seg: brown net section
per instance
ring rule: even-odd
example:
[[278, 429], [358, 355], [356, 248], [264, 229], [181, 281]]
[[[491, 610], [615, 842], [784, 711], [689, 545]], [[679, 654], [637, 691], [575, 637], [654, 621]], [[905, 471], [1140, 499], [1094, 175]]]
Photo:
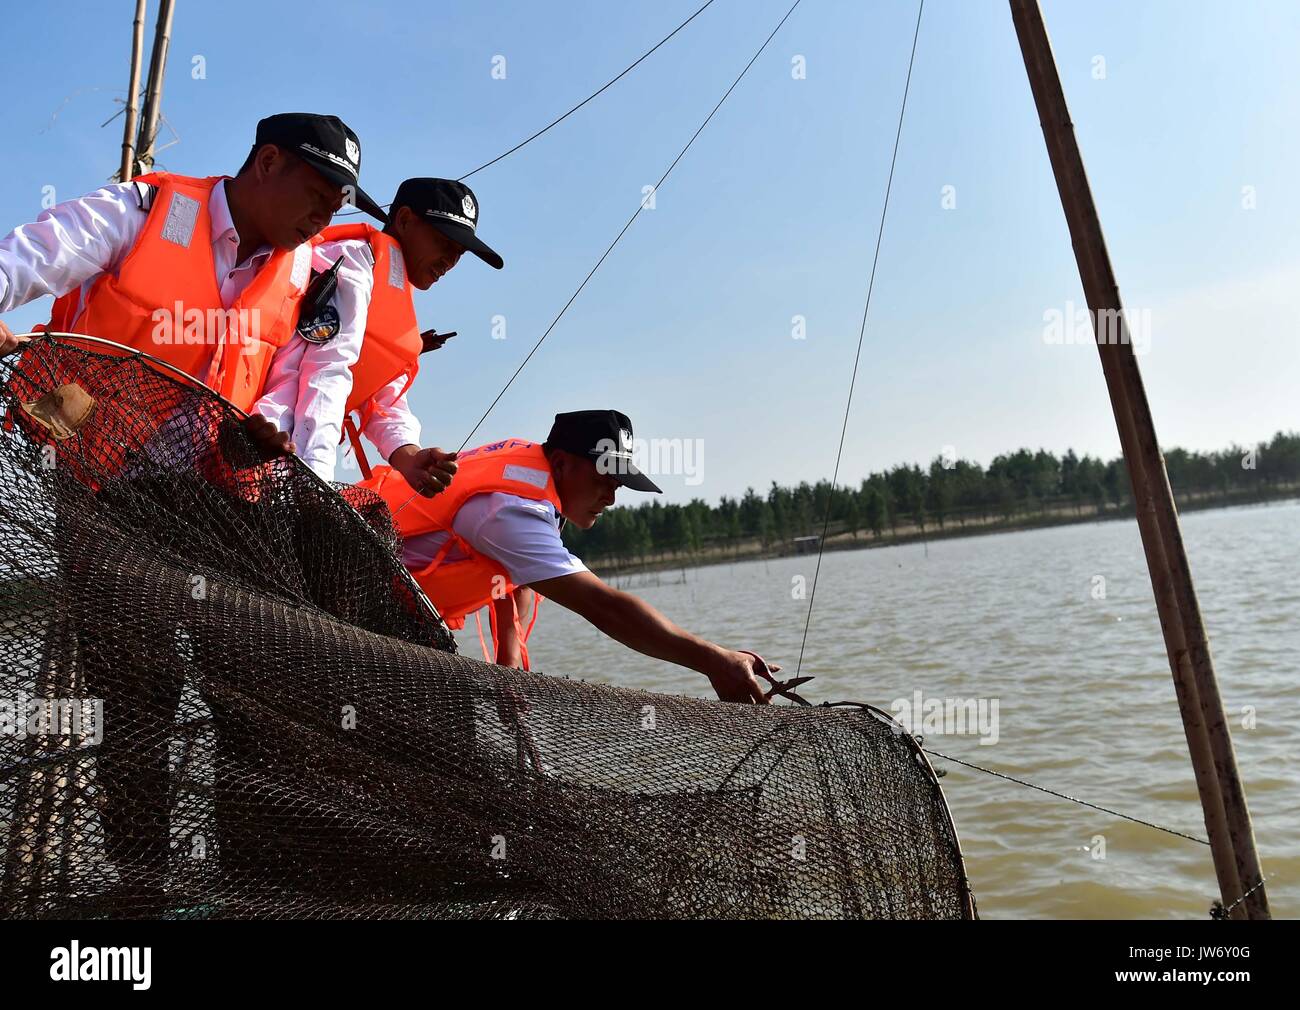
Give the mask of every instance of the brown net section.
[[912, 741], [876, 713], [853, 709], [752, 708], [597, 686], [501, 668], [455, 656], [451, 637], [397, 560], [392, 522], [382, 504], [353, 491], [342, 497], [294, 461], [258, 462], [232, 411], [206, 390], [186, 386], [142, 360], [46, 337], [0, 363], [0, 915], [8, 917], [967, 917], [974, 913], [954, 831], [935, 776]]

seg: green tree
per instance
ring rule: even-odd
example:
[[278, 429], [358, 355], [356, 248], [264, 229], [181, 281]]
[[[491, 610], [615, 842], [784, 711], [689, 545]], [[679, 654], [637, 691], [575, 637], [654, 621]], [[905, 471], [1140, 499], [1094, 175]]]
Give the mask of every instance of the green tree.
[[877, 539], [881, 538], [883, 531], [883, 527], [887, 520], [885, 501], [877, 484], [864, 482], [862, 493], [864, 497], [864, 513], [867, 525]]
[[935, 517], [940, 529], [943, 529], [946, 516], [950, 513], [954, 502], [955, 486], [952, 470], [945, 467], [943, 458], [939, 457], [931, 462], [926, 487], [925, 506], [929, 513]]

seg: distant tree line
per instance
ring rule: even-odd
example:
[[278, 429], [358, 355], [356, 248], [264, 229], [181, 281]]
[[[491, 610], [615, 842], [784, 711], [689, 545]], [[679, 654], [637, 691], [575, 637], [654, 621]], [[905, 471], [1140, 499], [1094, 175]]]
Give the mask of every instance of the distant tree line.
[[[901, 526], [912, 532], [990, 522], [1013, 523], [1047, 513], [1104, 514], [1125, 508], [1131, 496], [1127, 472], [1121, 458], [1107, 462], [1069, 450], [1062, 458], [1044, 450], [1021, 450], [996, 457], [987, 468], [968, 461], [936, 458], [925, 469], [913, 463], [872, 474], [857, 486], [832, 488], [829, 481], [786, 487], [774, 483], [764, 496], [751, 488], [739, 499], [723, 497], [716, 506], [697, 498], [684, 506], [653, 501], [609, 509], [591, 530], [583, 531], [566, 524], [564, 538], [572, 550], [589, 561], [604, 560], [621, 564], [665, 557], [683, 558], [703, 552], [761, 546], [764, 551], [787, 548], [795, 538], [821, 534], [830, 498], [830, 535], [896, 536]], [[1300, 482], [1300, 433], [1277, 433], [1270, 442], [1205, 454], [1172, 448], [1164, 458], [1176, 497], [1260, 493]]]

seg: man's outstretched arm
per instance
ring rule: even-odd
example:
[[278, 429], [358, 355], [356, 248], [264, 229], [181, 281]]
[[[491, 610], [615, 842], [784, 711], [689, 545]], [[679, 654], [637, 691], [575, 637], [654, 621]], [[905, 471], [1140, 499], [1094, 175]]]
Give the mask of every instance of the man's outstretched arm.
[[698, 671], [708, 677], [720, 699], [726, 701], [765, 704], [764, 690], [753, 671], [754, 659], [749, 655], [724, 648], [692, 634], [676, 625], [643, 600], [609, 586], [591, 572], [586, 571], [531, 583], [536, 592], [579, 614], [608, 636], [643, 654]]

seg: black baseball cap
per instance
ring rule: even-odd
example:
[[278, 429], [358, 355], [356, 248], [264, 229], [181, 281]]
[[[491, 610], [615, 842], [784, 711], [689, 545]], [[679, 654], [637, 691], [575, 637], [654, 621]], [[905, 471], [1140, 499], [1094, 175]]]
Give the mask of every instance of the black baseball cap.
[[549, 446], [593, 458], [600, 473], [615, 474], [621, 486], [644, 492], [662, 493], [661, 489], [632, 464], [633, 433], [631, 421], [625, 414], [612, 410], [587, 410], [557, 414], [546, 442]]
[[476, 228], [479, 216], [479, 206], [475, 196], [468, 186], [454, 180], [434, 178], [411, 178], [400, 185], [389, 211], [390, 218], [403, 206], [407, 206], [438, 231], [462, 246], [496, 269], [503, 268], [503, 258], [477, 237]]
[[386, 220], [383, 209], [359, 187], [360, 143], [356, 134], [338, 117], [304, 113], [282, 113], [262, 119], [257, 126], [254, 150], [266, 144], [271, 144], [292, 152], [349, 194], [348, 202], [381, 221]]

